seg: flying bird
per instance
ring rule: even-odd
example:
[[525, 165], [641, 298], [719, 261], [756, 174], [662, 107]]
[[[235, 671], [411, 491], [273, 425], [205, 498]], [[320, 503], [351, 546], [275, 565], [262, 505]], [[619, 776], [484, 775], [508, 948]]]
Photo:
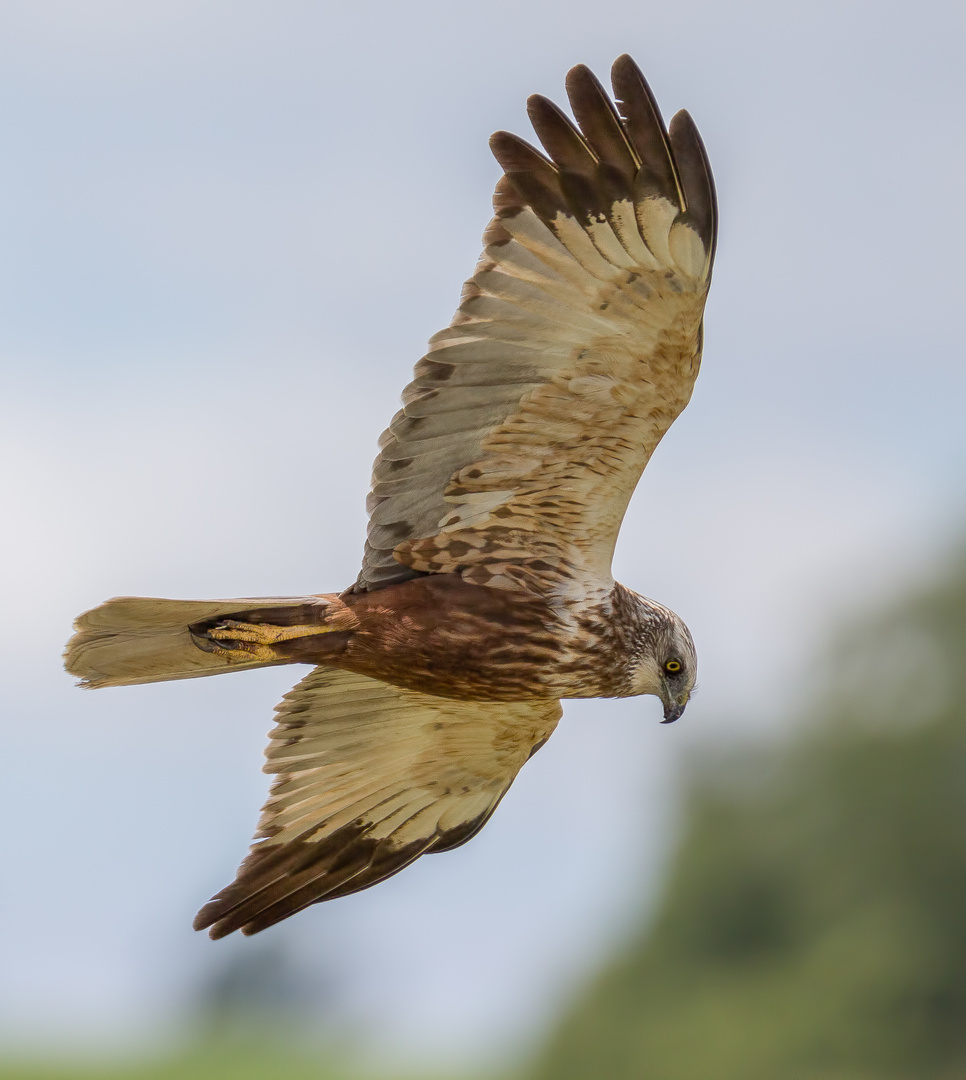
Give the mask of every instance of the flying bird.
[[561, 715], [560, 699], [657, 695], [667, 723], [681, 716], [695, 681], [696, 661], [691, 634], [677, 614], [613, 581], [611, 566], [617, 535], [631, 495], [653, 450], [689, 400], [698, 371], [716, 235], [716, 202], [708, 157], [689, 113], [680, 111], [667, 128], [639, 67], [625, 54], [613, 64], [613, 100], [586, 66], [572, 68], [565, 83], [575, 121], [542, 95], [529, 98], [529, 116], [543, 151], [502, 130], [489, 142], [502, 171], [483, 251], [451, 324], [433, 337], [381, 442], [373, 473], [367, 538], [360, 576], [346, 591], [293, 597], [198, 601], [117, 597], [78, 617], [65, 657], [67, 669], [89, 687], [131, 685], [299, 662], [315, 665], [278, 706], [264, 769], [275, 777], [251, 848], [235, 879], [200, 910], [194, 924], [217, 938], [237, 930], [251, 935], [315, 903], [364, 889], [394, 874], [425, 853], [451, 850], [473, 837], [488, 820], [522, 766], [549, 738]]

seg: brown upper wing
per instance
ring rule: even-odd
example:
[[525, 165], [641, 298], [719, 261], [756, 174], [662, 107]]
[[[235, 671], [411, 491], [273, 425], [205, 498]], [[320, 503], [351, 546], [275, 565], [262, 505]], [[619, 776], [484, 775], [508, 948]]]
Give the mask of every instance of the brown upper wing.
[[470, 702], [439, 698], [403, 689], [360, 675], [320, 666], [288, 693], [277, 711], [277, 725], [271, 734], [265, 771], [276, 775], [250, 851], [233, 882], [209, 902], [195, 919], [195, 929], [210, 928], [212, 938], [240, 929], [247, 935], [260, 931], [313, 903], [358, 891], [393, 875], [424, 853], [446, 851], [468, 840], [485, 824], [525, 761], [552, 733], [562, 712], [556, 699], [510, 703]]
[[529, 100], [529, 116], [549, 158], [515, 136], [499, 131], [490, 144], [505, 173], [494, 195], [496, 214], [484, 237], [486, 247], [452, 324], [434, 337], [403, 396], [404, 406], [383, 436], [374, 468], [366, 555], [356, 590], [375, 589], [424, 572], [458, 572], [472, 582], [550, 594], [609, 586], [612, 553], [629, 498], [655, 446], [689, 400], [700, 362], [703, 311], [711, 274], [717, 224], [713, 183], [704, 148], [688, 113], [679, 112], [666, 130], [653, 97], [637, 66], [625, 55], [613, 67], [616, 109], [589, 69], [579, 65], [569, 73], [566, 86], [579, 129], [550, 101], [536, 95]]

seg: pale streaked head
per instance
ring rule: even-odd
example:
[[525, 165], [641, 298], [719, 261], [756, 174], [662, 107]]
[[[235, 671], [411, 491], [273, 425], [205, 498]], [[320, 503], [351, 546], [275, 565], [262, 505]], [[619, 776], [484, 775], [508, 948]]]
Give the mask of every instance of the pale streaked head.
[[670, 723], [680, 718], [690, 697], [696, 678], [696, 654], [691, 634], [682, 619], [673, 612], [652, 600], [635, 594], [642, 623], [639, 653], [636, 658], [630, 681], [630, 695], [650, 694], [659, 697], [664, 707], [664, 723]]

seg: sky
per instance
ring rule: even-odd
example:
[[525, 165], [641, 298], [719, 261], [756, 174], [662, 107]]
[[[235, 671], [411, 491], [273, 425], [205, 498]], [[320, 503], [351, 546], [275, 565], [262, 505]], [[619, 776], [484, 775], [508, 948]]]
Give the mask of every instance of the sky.
[[[961, 333], [966, 174], [962, 6], [951, 3], [559, 2], [425, 3], [7, 2], [0, 3], [0, 453], [0, 565], [3, 575], [0, 786], [8, 824], [5, 888], [0, 893], [0, 1048], [108, 1050], [154, 1039], [188, 1012], [207, 981], [253, 948], [279, 948], [326, 986], [318, 1013], [375, 1057], [431, 1063], [502, 1058], [531, 1042], [642, 907], [654, 904], [680, 822], [681, 764], [693, 751], [787, 732], [807, 700], [829, 626], [938, 566], [962, 524], [966, 447]], [[603, 78], [621, 52], [636, 57], [667, 115], [686, 106], [703, 132], [718, 186], [721, 226], [702, 373], [692, 402], [657, 451], [626, 518], [614, 567], [618, 579], [682, 613], [698, 642], [700, 691], [680, 724], [662, 728], [657, 700], [570, 703], [557, 735], [527, 767], [479, 838], [441, 859], [427, 858], [375, 890], [308, 910], [258, 941], [211, 942], [189, 930], [194, 911], [232, 877], [269, 782], [258, 770], [272, 707], [303, 669], [82, 694], [59, 668], [72, 617], [112, 595], [248, 596], [340, 590], [357, 575], [365, 526], [364, 500], [375, 445], [429, 336], [448, 323], [478, 253], [497, 175], [486, 140], [499, 127], [527, 136], [526, 95], [539, 91], [562, 103], [566, 69], [585, 61]]]

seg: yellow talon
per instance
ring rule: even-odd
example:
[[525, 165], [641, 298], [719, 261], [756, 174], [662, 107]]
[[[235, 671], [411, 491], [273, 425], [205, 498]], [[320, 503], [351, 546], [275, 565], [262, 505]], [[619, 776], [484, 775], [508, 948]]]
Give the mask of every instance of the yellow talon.
[[265, 646], [288, 640], [330, 632], [330, 627], [315, 625], [300, 625], [285, 627], [269, 624], [255, 624], [232, 620], [224, 620], [207, 632], [207, 636], [217, 641], [226, 641], [255, 644]]
[[268, 645], [257, 644], [239, 640], [232, 643], [235, 647], [227, 647], [213, 641], [207, 646], [207, 650], [222, 657], [229, 663], [275, 662], [281, 659], [272, 647]]

